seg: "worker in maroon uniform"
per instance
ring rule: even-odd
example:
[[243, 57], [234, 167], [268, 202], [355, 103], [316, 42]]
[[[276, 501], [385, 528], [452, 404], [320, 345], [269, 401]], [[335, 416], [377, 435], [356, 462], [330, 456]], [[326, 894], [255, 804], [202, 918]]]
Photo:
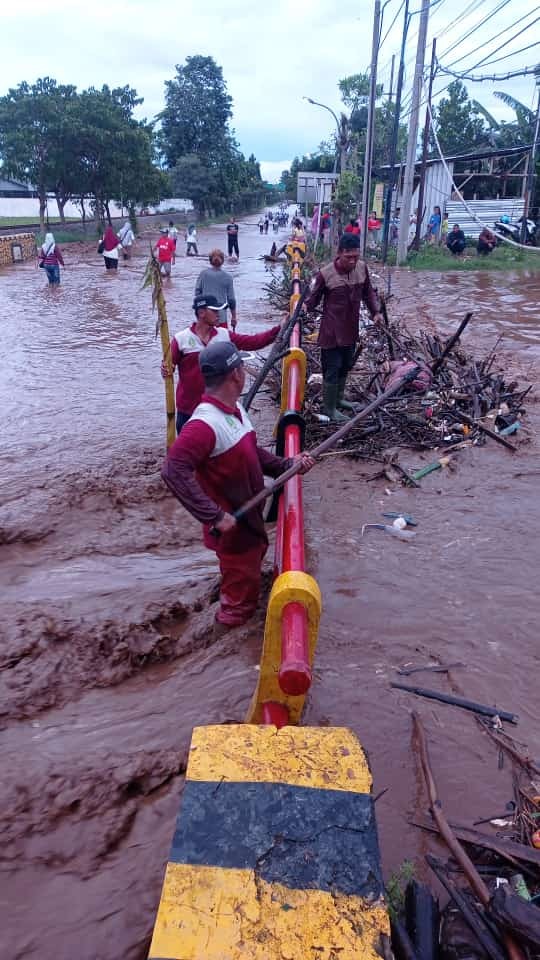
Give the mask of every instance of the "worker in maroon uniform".
[[[161, 475], [174, 495], [191, 514], [204, 525], [204, 544], [217, 553], [221, 570], [220, 604], [216, 619], [223, 630], [245, 623], [255, 612], [259, 596], [262, 562], [268, 545], [261, 504], [237, 522], [232, 513], [264, 487], [264, 475], [277, 477], [292, 465], [293, 460], [279, 457], [257, 445], [256, 435], [247, 414], [238, 403], [245, 381], [242, 357], [231, 340], [215, 340], [199, 354], [200, 367], [205, 384], [205, 392], [200, 403], [168, 452]], [[293, 459], [302, 460], [302, 473], [311, 468], [315, 462], [304, 452]]]
[[279, 324], [262, 333], [241, 335], [229, 330], [221, 325], [220, 312], [226, 304], [219, 304], [215, 297], [208, 295], [200, 295], [195, 297], [193, 304], [196, 318], [194, 323], [174, 336], [170, 342], [172, 369], [164, 362], [161, 369], [164, 378], [173, 375], [174, 367], [178, 367], [179, 377], [176, 393], [176, 428], [178, 434], [191, 415], [200, 401], [204, 390], [204, 382], [199, 366], [199, 354], [211, 341], [222, 342], [232, 341], [241, 350], [258, 350], [274, 342], [281, 328]]
[[367, 306], [375, 322], [380, 322], [379, 304], [376, 292], [372, 286], [367, 266], [360, 258], [360, 238], [353, 234], [343, 234], [340, 240], [337, 255], [333, 262], [322, 267], [313, 280], [310, 292], [305, 302], [307, 310], [312, 310], [324, 299], [318, 342], [321, 349], [321, 361], [323, 377], [323, 412], [333, 421], [343, 421], [347, 419], [340, 409], [351, 410], [354, 406], [343, 398], [347, 376], [352, 366], [356, 346], [359, 336], [360, 306], [362, 302]]

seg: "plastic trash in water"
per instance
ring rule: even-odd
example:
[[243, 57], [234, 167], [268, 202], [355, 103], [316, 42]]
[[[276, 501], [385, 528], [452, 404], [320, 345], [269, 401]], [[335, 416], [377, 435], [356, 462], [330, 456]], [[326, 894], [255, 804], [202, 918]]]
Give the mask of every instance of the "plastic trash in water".
[[[388, 524], [376, 523], [369, 523], [362, 526], [361, 535], [364, 536], [364, 532], [366, 529], [373, 528], [382, 530], [399, 539], [404, 540], [412, 540], [416, 535], [416, 531], [406, 530], [401, 527]], [[404, 518], [396, 518], [400, 520]]]
[[383, 512], [382, 516], [388, 519], [396, 520], [402, 518], [407, 526], [418, 526], [417, 521], [409, 514], [405, 512]]

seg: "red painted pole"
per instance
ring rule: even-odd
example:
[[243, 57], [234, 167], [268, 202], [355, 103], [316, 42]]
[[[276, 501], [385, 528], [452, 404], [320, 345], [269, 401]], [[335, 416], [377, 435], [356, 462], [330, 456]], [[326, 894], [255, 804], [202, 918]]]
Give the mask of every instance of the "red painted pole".
[[[285, 606], [282, 616], [282, 641], [281, 662], [278, 679], [280, 687], [287, 695], [298, 695], [306, 693], [311, 684], [311, 670], [309, 664], [309, 641], [307, 611], [303, 605], [295, 602]], [[283, 529], [279, 536], [281, 555], [281, 572], [294, 571], [303, 571], [305, 566], [303, 501], [301, 476], [297, 475], [286, 483], [283, 494]], [[294, 360], [290, 363], [287, 397], [287, 410], [301, 411], [302, 374], [299, 362]], [[285, 457], [293, 457], [301, 451], [301, 436], [299, 427], [292, 424], [285, 429]], [[292, 315], [300, 294], [300, 258], [297, 253], [293, 268], [292, 291], [290, 309]], [[300, 343], [299, 325], [294, 328], [291, 338], [291, 347], [298, 347]]]
[[289, 711], [285, 705], [272, 701], [267, 701], [262, 706], [262, 721], [263, 725], [274, 725], [279, 729], [289, 724]]

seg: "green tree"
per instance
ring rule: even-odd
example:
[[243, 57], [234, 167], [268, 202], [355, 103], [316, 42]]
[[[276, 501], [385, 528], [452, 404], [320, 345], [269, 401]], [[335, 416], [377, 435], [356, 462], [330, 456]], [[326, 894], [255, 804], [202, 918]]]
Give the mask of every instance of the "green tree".
[[467, 88], [460, 80], [456, 80], [448, 86], [447, 96], [440, 101], [436, 110], [435, 122], [437, 134], [442, 151], [446, 155], [453, 155], [470, 152], [487, 144], [487, 134], [483, 120], [468, 95]]
[[66, 175], [68, 157], [64, 155], [67, 133], [67, 116], [72, 103], [76, 98], [76, 87], [69, 85], [58, 85], [54, 79], [46, 77], [31, 85], [24, 81], [0, 98], [0, 154], [5, 175], [16, 177], [32, 184], [38, 194], [41, 230], [45, 230], [45, 216], [47, 204], [47, 193], [52, 190], [64, 196], [61, 185]]
[[229, 126], [229, 121], [232, 115], [232, 99], [228, 93], [222, 70], [211, 57], [193, 56], [187, 58], [184, 66], [177, 65], [175, 78], [165, 84], [165, 108], [157, 119], [160, 123], [159, 144], [162, 156], [170, 170], [172, 189], [178, 195], [191, 199], [201, 214], [231, 212], [237, 209], [251, 209], [264, 201], [264, 190], [258, 162], [253, 154], [246, 161]]
[[217, 158], [226, 136], [228, 122], [232, 115], [232, 98], [228, 95], [222, 69], [212, 57], [198, 56], [186, 57], [186, 65], [177, 65], [175, 78], [165, 83], [165, 108], [157, 118], [161, 122], [160, 143], [167, 166], [173, 167], [181, 157], [193, 154]]
[[100, 91], [92, 87], [80, 94], [76, 115], [73, 122], [73, 135], [77, 144], [77, 166], [79, 181], [87, 195], [91, 195], [97, 218], [101, 223], [106, 218], [110, 220], [110, 200], [116, 200], [131, 208], [137, 203], [144, 205], [157, 201], [169, 191], [169, 180], [157, 167], [153, 160], [153, 134], [150, 126], [133, 118], [133, 110], [141, 101], [134, 90], [128, 86], [112, 90], [105, 84]]

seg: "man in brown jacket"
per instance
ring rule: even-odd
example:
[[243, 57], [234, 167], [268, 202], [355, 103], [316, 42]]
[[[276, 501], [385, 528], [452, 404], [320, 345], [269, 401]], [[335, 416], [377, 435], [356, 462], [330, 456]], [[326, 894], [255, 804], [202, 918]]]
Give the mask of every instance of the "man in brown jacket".
[[334, 421], [342, 421], [347, 419], [338, 408], [351, 410], [354, 406], [344, 399], [346, 379], [351, 368], [359, 333], [360, 307], [362, 301], [367, 306], [374, 322], [380, 322], [379, 304], [376, 292], [372, 286], [367, 266], [360, 258], [360, 239], [357, 235], [345, 234], [340, 239], [337, 256], [333, 262], [322, 267], [313, 280], [311, 290], [305, 302], [308, 310], [314, 309], [324, 296], [323, 309], [318, 340], [321, 351], [321, 360], [323, 376], [323, 412]]

